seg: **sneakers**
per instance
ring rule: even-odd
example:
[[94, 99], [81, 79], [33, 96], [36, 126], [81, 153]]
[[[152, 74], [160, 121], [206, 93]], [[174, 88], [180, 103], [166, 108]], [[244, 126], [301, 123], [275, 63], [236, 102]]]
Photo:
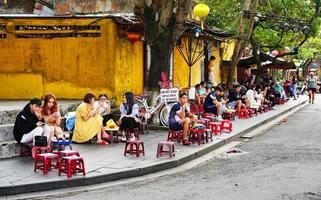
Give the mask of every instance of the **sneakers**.
[[219, 122], [223, 121], [223, 119], [221, 115], [220, 115], [216, 117], [215, 120], [215, 121]]
[[183, 145], [187, 146], [191, 144], [188, 139], [184, 139], [186, 140], [183, 140]]

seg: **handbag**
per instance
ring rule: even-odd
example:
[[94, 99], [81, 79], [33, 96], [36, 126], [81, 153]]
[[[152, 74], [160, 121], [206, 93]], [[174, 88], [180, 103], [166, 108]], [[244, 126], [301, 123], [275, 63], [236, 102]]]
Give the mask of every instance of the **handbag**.
[[41, 136], [36, 136], [34, 137], [35, 141], [35, 146], [40, 147], [46, 147], [48, 144], [47, 137], [45, 136], [43, 136], [43, 132]]

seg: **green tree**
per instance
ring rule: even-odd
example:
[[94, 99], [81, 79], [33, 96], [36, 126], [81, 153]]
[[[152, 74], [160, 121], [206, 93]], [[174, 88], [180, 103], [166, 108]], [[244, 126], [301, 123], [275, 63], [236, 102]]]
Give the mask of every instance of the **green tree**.
[[[244, 49], [245, 45], [251, 44], [255, 49], [254, 53], [257, 50], [269, 51], [274, 50], [284, 50], [286, 47], [300, 47], [307, 41], [308, 37], [315, 37], [320, 26], [320, 19], [318, 18], [320, 15], [320, 0], [312, 0], [308, 1], [296, 0], [259, 0], [256, 11], [249, 14], [250, 17], [256, 15], [256, 20], [254, 24], [247, 24], [249, 25], [253, 25], [252, 29], [247, 29], [248, 35], [250, 34], [249, 41], [244, 41], [244, 37], [240, 37], [240, 27], [244, 25], [244, 9], [246, 12], [245, 6], [247, 1], [241, 0], [226, 0], [222, 2], [219, 0], [204, 0], [212, 9], [207, 21], [209, 26], [215, 26], [224, 30], [234, 33], [236, 39], [238, 44], [242, 43], [240, 51]], [[301, 28], [306, 25], [311, 28], [311, 33], [307, 36], [300, 31], [296, 33], [291, 30], [287, 31], [275, 30], [276, 25], [283, 25], [287, 23], [291, 26], [297, 25]], [[230, 68], [231, 68], [230, 72], [233, 72], [239, 59], [239, 55], [234, 55]], [[292, 48], [295, 50], [283, 55], [294, 55], [304, 51], [296, 51], [297, 48]], [[252, 8], [256, 6], [255, 1], [251, 1]], [[262, 67], [257, 70], [262, 72]], [[233, 76], [230, 75], [230, 83]], [[260, 65], [259, 60], [257, 65]]]

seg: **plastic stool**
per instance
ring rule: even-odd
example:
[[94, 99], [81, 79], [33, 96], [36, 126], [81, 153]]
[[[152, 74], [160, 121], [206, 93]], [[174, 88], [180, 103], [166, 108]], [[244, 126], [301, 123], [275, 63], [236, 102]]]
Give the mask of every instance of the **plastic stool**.
[[138, 128], [134, 128], [134, 130], [133, 131], [127, 130], [129, 129], [125, 130], [125, 134], [126, 140], [130, 140], [130, 138], [132, 134], [133, 133], [135, 137], [135, 139], [139, 140], [140, 139], [139, 136], [139, 132], [140, 132]]
[[227, 132], [230, 133], [232, 132], [232, 121], [228, 120], [223, 120], [221, 123], [221, 128], [223, 132]]
[[[157, 149], [157, 153], [156, 157], [158, 158], [164, 155], [169, 155], [169, 156], [171, 159], [174, 155], [175, 157], [175, 150], [174, 143], [172, 142], [165, 141], [163, 142], [159, 142], [158, 145]], [[164, 147], [167, 147], [168, 151], [164, 151]]]
[[249, 112], [245, 109], [241, 109], [239, 112], [238, 118], [240, 119], [245, 118], [243, 119], [247, 119], [251, 116], [249, 116]]
[[[136, 157], [140, 157], [138, 156], [142, 153], [145, 157], [144, 144], [142, 141], [138, 140], [128, 140], [126, 143], [124, 152], [124, 156], [126, 156], [128, 152], [131, 155], [136, 154]], [[134, 147], [135, 145], [135, 149]], [[128, 148], [129, 146], [129, 150]]]
[[72, 156], [62, 157], [61, 160], [58, 165], [58, 174], [60, 177], [61, 173], [62, 172], [67, 173], [67, 177], [69, 178], [74, 174], [81, 171], [84, 177], [86, 175], [85, 171], [85, 167], [83, 158], [74, 155]]
[[174, 141], [176, 138], [177, 143], [180, 143], [181, 140], [182, 142], [183, 138], [183, 132], [182, 130], [178, 131], [169, 130], [168, 132], [167, 141]]
[[210, 128], [212, 132], [213, 136], [214, 135], [222, 134], [221, 122], [211, 122], [210, 124]]
[[206, 136], [206, 130], [204, 129], [191, 129], [190, 132], [190, 137], [189, 135], [190, 141], [191, 142], [193, 143], [196, 142], [198, 143], [199, 146], [201, 143], [205, 144], [204, 140], [207, 141]]
[[[56, 165], [52, 165], [52, 159], [59, 159], [57, 154], [49, 153], [43, 153], [41, 154], [37, 154], [34, 161], [34, 171], [35, 173], [37, 169], [41, 169], [43, 172], [43, 174], [47, 174], [48, 171], [53, 167], [57, 168], [58, 163], [57, 160], [56, 161]], [[39, 160], [40, 161], [42, 162], [42, 165], [38, 165]]]

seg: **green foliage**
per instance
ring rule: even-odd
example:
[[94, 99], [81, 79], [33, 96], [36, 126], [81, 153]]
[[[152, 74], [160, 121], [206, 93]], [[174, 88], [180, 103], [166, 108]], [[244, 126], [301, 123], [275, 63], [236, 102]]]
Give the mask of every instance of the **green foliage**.
[[[274, 25], [287, 23], [291, 25], [298, 23], [290, 19], [295, 19], [305, 21], [298, 24], [301, 28], [306, 24], [310, 24], [311, 30], [309, 37], [314, 37], [320, 32], [320, 19], [315, 18], [312, 24], [309, 22], [314, 18], [316, 5], [320, 5], [321, 0], [311, 0], [307, 1], [299, 0], [259, 0], [259, 4], [257, 13], [263, 16], [269, 16], [266, 18], [260, 18], [253, 33], [253, 38], [259, 45], [262, 50], [267, 51], [276, 49], [279, 50], [284, 50], [285, 47], [291, 47], [298, 46], [305, 39], [305, 35], [301, 32], [295, 33], [291, 30], [287, 32], [278, 31], [274, 30]], [[205, 3], [210, 6], [211, 10], [210, 14], [205, 21], [208, 25], [217, 27], [230, 32], [236, 35], [238, 30], [244, 0], [203, 0], [202, 3]], [[302, 49], [301, 51], [305, 57], [309, 54], [311, 57], [311, 52]], [[282, 17], [285, 19], [278, 19], [271, 17], [276, 16]], [[316, 40], [313, 42], [321, 42]], [[317, 16], [320, 17], [320, 12]]]

